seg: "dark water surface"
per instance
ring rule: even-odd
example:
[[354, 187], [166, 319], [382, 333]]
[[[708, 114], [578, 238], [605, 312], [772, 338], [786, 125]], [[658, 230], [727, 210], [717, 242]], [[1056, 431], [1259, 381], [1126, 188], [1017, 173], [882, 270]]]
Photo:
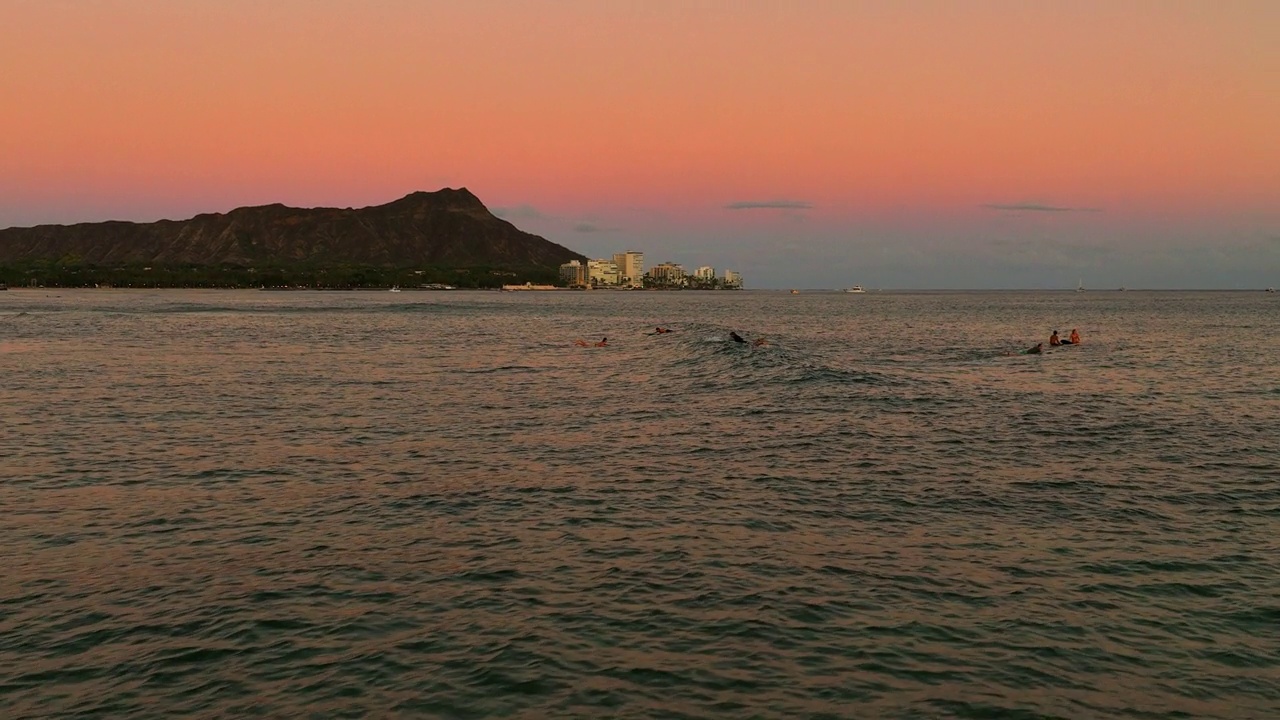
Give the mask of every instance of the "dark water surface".
[[[1280, 718], [1280, 298], [1262, 293], [573, 293], [322, 293], [26, 290], [0, 294], [0, 717], [491, 717]], [[1040, 356], [1004, 354], [1075, 326], [1085, 343]], [[760, 349], [723, 341], [730, 330], [772, 341]], [[610, 348], [576, 348], [571, 341], [608, 335]], [[647, 336], [658, 323], [676, 332]]]

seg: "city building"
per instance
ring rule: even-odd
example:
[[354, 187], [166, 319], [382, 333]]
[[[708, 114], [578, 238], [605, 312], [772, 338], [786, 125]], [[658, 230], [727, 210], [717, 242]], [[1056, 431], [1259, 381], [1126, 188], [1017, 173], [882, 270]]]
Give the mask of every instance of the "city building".
[[669, 287], [682, 285], [686, 274], [684, 268], [678, 264], [669, 262], [665, 262], [654, 266], [649, 270], [648, 275], [654, 285]]
[[613, 261], [617, 266], [619, 274], [619, 284], [637, 287], [642, 284], [644, 275], [643, 252], [626, 251], [613, 255]]
[[681, 264], [673, 262], [662, 262], [646, 271], [644, 264], [644, 254], [639, 251], [629, 250], [613, 254], [612, 259], [595, 259], [584, 262], [572, 261], [561, 266], [561, 277], [565, 283], [572, 286], [628, 288], [648, 287], [652, 288], [732, 289], [740, 289], [743, 285], [742, 274], [732, 270], [725, 270], [723, 279], [717, 278], [715, 267], [702, 265], [690, 273]]
[[560, 266], [560, 278], [565, 282], [571, 286], [587, 286], [587, 266], [582, 264], [577, 260], [573, 260]]
[[587, 261], [587, 283], [592, 286], [615, 286], [620, 284], [621, 275], [617, 263], [603, 259]]

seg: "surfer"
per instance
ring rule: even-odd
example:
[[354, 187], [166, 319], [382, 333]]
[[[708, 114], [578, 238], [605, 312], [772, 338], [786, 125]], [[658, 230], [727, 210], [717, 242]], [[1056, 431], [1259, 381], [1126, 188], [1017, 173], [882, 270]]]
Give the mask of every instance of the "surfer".
[[768, 341], [762, 337], [760, 338], [756, 338], [752, 343], [753, 346], [758, 347], [768, 345]]
[[735, 332], [737, 331], [731, 331], [729, 335], [731, 339], [735, 342], [740, 343], [744, 343], [748, 342]]
[[602, 340], [594, 344], [595, 347], [607, 347], [607, 337], [602, 337]]
[[1041, 354], [1043, 351], [1043, 343], [1038, 343], [1038, 344], [1024, 351], [1025, 354]]
[[1081, 341], [1079, 333], [1078, 334], [1077, 329], [1073, 328], [1070, 334], [1069, 340], [1071, 344], [1079, 344]]
[[1059, 337], [1058, 331], [1054, 330], [1049, 338], [1049, 342], [1050, 346], [1060, 346], [1062, 343]]
[[660, 327], [656, 327], [654, 332], [649, 335], [663, 334], [672, 332], [670, 328], [665, 328], [658, 326]]

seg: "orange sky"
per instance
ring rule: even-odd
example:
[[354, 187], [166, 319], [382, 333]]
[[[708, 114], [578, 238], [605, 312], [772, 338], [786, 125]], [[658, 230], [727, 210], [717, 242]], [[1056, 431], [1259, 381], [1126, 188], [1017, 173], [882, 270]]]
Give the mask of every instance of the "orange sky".
[[0, 226], [96, 219], [176, 217], [252, 203], [361, 205], [388, 201], [412, 190], [466, 185], [493, 207], [528, 205], [549, 216], [624, 225], [623, 210], [641, 208], [709, 226], [723, 219], [725, 203], [787, 199], [812, 204], [808, 217], [826, 228], [869, 214], [973, 215], [986, 204], [1103, 208], [1110, 217], [1183, 216], [1274, 220], [1280, 197], [1280, 2], [909, 2], [614, 1], [240, 0], [0, 0]]

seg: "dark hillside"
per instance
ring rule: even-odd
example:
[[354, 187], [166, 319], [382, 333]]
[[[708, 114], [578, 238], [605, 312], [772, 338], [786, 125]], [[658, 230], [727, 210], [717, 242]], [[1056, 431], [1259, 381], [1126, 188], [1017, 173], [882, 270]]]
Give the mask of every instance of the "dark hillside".
[[483, 268], [547, 271], [582, 255], [535, 235], [520, 230], [492, 214], [476, 196], [464, 188], [415, 193], [383, 205], [354, 209], [298, 209], [278, 204], [239, 208], [226, 213], [203, 214], [184, 221], [163, 220], [151, 223], [107, 222], [0, 229], [0, 268], [51, 264], [102, 268], [150, 265], [168, 267], [235, 267], [316, 268], [354, 266], [385, 268]]

